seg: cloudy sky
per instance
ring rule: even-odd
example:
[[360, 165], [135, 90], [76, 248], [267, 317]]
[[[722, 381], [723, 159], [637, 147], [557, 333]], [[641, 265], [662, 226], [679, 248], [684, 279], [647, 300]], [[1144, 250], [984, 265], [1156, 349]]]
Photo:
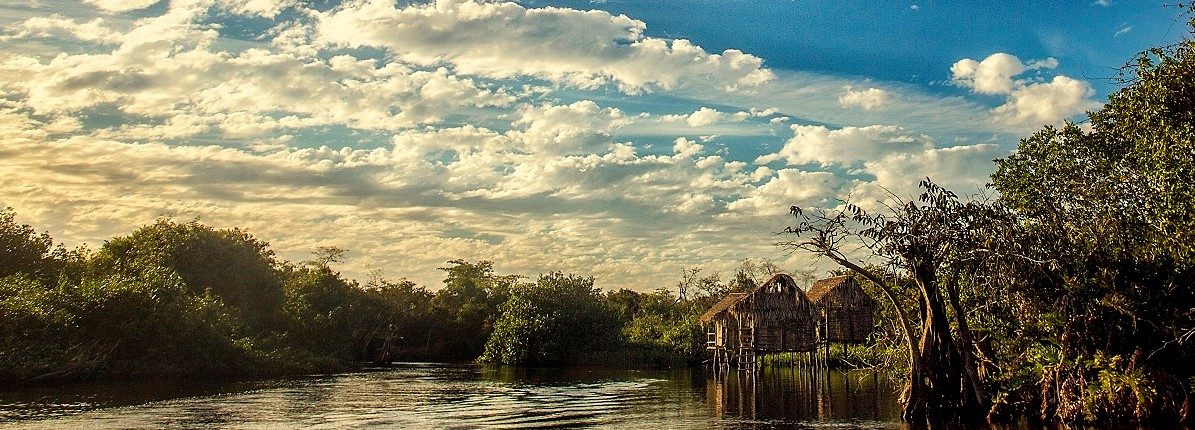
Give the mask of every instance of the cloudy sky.
[[788, 255], [771, 245], [787, 223], [787, 207], [833, 207], [844, 197], [867, 207], [891, 192], [911, 196], [919, 179], [927, 176], [964, 194], [979, 192], [997, 159], [1040, 126], [1078, 119], [1115, 89], [1116, 69], [1144, 48], [1175, 42], [1187, 31], [1178, 10], [1152, 1], [872, 2], [805, 0], [404, 1], [264, 0], [10, 0], [0, 4], [0, 203], [68, 245], [92, 245], [163, 216], [247, 229], [289, 259], [304, 260], [315, 246], [336, 245], [351, 250], [342, 271], [357, 278], [374, 269], [436, 287], [443, 276], [436, 269], [450, 259], [493, 260], [500, 272], [531, 275], [555, 269], [595, 276], [600, 287], [648, 290], [674, 284], [685, 266], [730, 271], [742, 258], [770, 258], [795, 271], [814, 263], [805, 255]]

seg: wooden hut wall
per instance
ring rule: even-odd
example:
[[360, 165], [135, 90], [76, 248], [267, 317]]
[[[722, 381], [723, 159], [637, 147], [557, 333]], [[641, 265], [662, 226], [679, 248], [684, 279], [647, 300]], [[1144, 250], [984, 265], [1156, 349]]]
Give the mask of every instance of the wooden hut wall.
[[739, 322], [737, 317], [729, 312], [724, 312], [714, 321], [716, 333], [715, 346], [724, 348], [733, 349], [738, 347], [738, 338]]
[[825, 279], [818, 283], [829, 282], [829, 285], [815, 285], [813, 293], [818, 296], [813, 301], [822, 317], [825, 340], [837, 342], [862, 342], [874, 331], [874, 315], [876, 303], [854, 280], [848, 277]]

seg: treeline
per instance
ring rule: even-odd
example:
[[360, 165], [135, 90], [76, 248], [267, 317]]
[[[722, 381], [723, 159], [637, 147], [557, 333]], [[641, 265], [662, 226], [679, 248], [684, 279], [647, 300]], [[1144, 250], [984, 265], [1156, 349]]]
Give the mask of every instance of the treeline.
[[[916, 423], [961, 417], [1005, 419], [1033, 415], [1043, 420], [1112, 425], [1134, 422], [1167, 427], [1195, 422], [1195, 207], [1195, 42], [1189, 39], [1173, 46], [1149, 50], [1122, 71], [1122, 87], [1085, 123], [1045, 128], [1021, 141], [1015, 153], [997, 161], [991, 183], [996, 197], [963, 199], [926, 179], [919, 199], [889, 202], [879, 211], [868, 211], [848, 202], [834, 210], [814, 211], [792, 210], [796, 220], [788, 246], [825, 256], [865, 280], [884, 304], [881, 331], [872, 346], [906, 375], [902, 398], [905, 418]], [[857, 259], [856, 243], [871, 254]]]
[[[31, 383], [96, 377], [209, 374], [233, 377], [338, 370], [355, 363], [409, 360], [479, 360], [494, 363], [549, 365], [585, 363], [668, 366], [700, 361], [705, 339], [696, 317], [731, 287], [714, 277], [700, 277], [689, 271], [680, 284], [683, 298], [665, 288], [646, 294], [626, 289], [604, 292], [595, 287], [593, 278], [553, 272], [534, 279], [496, 274], [490, 262], [449, 261], [442, 287], [434, 291], [405, 280], [372, 279], [362, 285], [331, 268], [345, 253], [337, 248], [318, 248], [313, 259], [299, 263], [280, 260], [264, 242], [239, 229], [218, 229], [196, 222], [159, 221], [105, 242], [98, 250], [68, 250], [31, 226], [17, 223], [12, 208], [0, 212], [0, 381]], [[742, 275], [736, 288], [748, 288]]]

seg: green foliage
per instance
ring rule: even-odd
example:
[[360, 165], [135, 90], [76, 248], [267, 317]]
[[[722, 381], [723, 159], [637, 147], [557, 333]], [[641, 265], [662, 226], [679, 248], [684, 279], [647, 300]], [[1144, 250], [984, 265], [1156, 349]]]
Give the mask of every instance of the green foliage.
[[365, 300], [366, 292], [327, 267], [303, 267], [290, 272], [284, 281], [285, 299], [284, 311], [287, 330], [285, 334], [288, 344], [315, 355], [340, 359], [355, 359], [354, 354], [366, 340], [372, 328], [369, 323], [375, 316], [370, 314]]
[[[106, 242], [97, 253], [67, 252], [30, 226], [17, 224], [11, 209], [0, 213], [0, 240], [6, 241], [0, 264], [7, 272], [0, 279], [0, 382], [34, 382], [81, 378], [177, 375], [258, 375], [335, 370], [357, 361], [384, 362], [415, 359], [471, 359], [514, 364], [686, 363], [700, 359], [702, 333], [695, 317], [712, 299], [703, 295], [684, 301], [667, 291], [645, 294], [624, 290], [606, 296], [594, 287], [594, 279], [556, 273], [541, 275], [535, 283], [519, 284], [520, 277], [496, 274], [490, 262], [449, 261], [443, 288], [433, 293], [406, 280], [392, 282], [377, 276], [363, 287], [328, 267], [344, 258], [343, 248], [319, 247], [313, 260], [296, 264], [277, 260], [267, 244], [239, 229], [221, 230], [194, 221], [185, 223], [162, 220]], [[710, 287], [725, 290], [715, 276], [705, 278]]]
[[[1189, 40], [1172, 47], [1149, 50], [1124, 70], [1123, 88], [1110, 96], [1106, 106], [1091, 114], [1088, 129], [1071, 123], [1060, 129], [1046, 128], [1021, 142], [1016, 153], [998, 162], [992, 181], [1001, 194], [1000, 202], [1013, 210], [1022, 224], [1011, 240], [1021, 243], [1025, 260], [1036, 262], [1005, 273], [1012, 280], [993, 309], [1020, 323], [995, 327], [1005, 345], [996, 346], [1006, 366], [1039, 369], [1044, 417], [1076, 421], [1108, 421], [1131, 416], [1141, 420], [1180, 415], [1181, 399], [1190, 396], [1190, 389], [1170, 390], [1195, 374], [1189, 364], [1195, 357], [1195, 288], [1195, 183], [1195, 44]], [[1017, 375], [1004, 381], [1011, 400], [1029, 404], [1035, 395], [1020, 384], [1034, 384], [1032, 375]], [[1057, 351], [1056, 356], [1025, 353], [1040, 350]]]
[[276, 319], [282, 304], [283, 294], [274, 255], [267, 244], [238, 229], [220, 230], [195, 222], [182, 223], [162, 219], [151, 225], [138, 229], [128, 236], [113, 238], [105, 243], [93, 260], [98, 272], [135, 276], [163, 268], [176, 272], [183, 280], [189, 291], [197, 295], [210, 294], [238, 311], [250, 327], [265, 329]]
[[508, 364], [545, 364], [554, 365], [575, 363], [594, 353], [608, 350], [615, 342], [618, 328], [617, 317], [606, 307], [598, 290], [594, 288], [593, 279], [554, 272], [540, 276], [535, 283], [517, 285], [502, 308], [502, 312], [480, 358], [481, 362]]
[[444, 356], [460, 359], [473, 359], [481, 354], [500, 314], [500, 306], [508, 300], [511, 290], [519, 280], [519, 276], [499, 275], [494, 273], [492, 262], [486, 261], [471, 263], [461, 260], [455, 260], [448, 262], [452, 265], [441, 269], [447, 273], [444, 283], [445, 287], [436, 293], [432, 304], [438, 314], [447, 318], [443, 323], [443, 334], [439, 339]]
[[638, 294], [639, 310], [632, 319], [623, 326], [622, 332], [629, 351], [637, 357], [639, 361], [660, 367], [690, 364], [699, 362], [704, 352], [705, 340], [705, 331], [698, 319], [699, 315], [712, 303], [711, 298], [695, 298], [691, 300], [680, 300], [668, 290], [658, 290], [654, 292]]
[[435, 358], [431, 350], [432, 335], [439, 326], [438, 318], [432, 306], [433, 294], [411, 282], [406, 280], [395, 282], [377, 280], [366, 286], [367, 311], [376, 316], [374, 325], [365, 345], [367, 351], [366, 356], [376, 362], [386, 362], [404, 359], [424, 359]]
[[199, 371], [229, 371], [232, 363], [246, 358], [250, 352], [236, 342], [235, 327], [237, 322], [219, 301], [209, 297], [190, 294], [178, 276], [166, 270], [156, 270], [134, 277], [112, 276], [88, 277], [79, 282], [65, 282], [55, 287], [43, 285], [23, 276], [0, 279], [0, 318], [0, 380], [54, 378], [85, 374], [189, 373]]
[[59, 276], [80, 257], [80, 253], [71, 253], [60, 245], [56, 246], [48, 233], [37, 233], [32, 226], [16, 223], [13, 208], [4, 208], [0, 213], [0, 263], [0, 278], [18, 274], [23, 274], [47, 283], [53, 282]]

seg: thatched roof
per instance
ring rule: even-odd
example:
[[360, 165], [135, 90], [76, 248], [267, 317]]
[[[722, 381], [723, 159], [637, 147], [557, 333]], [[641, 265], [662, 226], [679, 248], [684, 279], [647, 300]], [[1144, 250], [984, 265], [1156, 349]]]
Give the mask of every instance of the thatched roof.
[[[797, 286], [792, 277], [786, 274], [780, 273], [774, 275], [766, 281], [753, 288], [751, 291], [747, 292], [730, 293], [704, 313], [700, 319], [703, 323], [709, 323], [722, 312], [733, 307], [738, 303], [768, 287], [779, 284], [795, 292], [797, 296], [803, 298], [804, 294]], [[803, 299], [799, 299], [806, 303]]]
[[807, 297], [813, 302], [817, 302], [828, 293], [834, 289], [839, 287], [848, 282], [851, 277], [844, 275], [819, 280], [814, 282], [807, 293]]
[[747, 296], [749, 293], [730, 293], [704, 313], [699, 319], [704, 323], [710, 323], [716, 316], [716, 315], [730, 307], [736, 302]]
[[814, 283], [806, 294], [810, 301], [815, 303], [819, 302], [830, 293], [841, 288], [852, 288], [846, 292], [844, 296], [860, 299], [866, 302], [875, 301], [848, 275], [843, 275], [819, 280]]

